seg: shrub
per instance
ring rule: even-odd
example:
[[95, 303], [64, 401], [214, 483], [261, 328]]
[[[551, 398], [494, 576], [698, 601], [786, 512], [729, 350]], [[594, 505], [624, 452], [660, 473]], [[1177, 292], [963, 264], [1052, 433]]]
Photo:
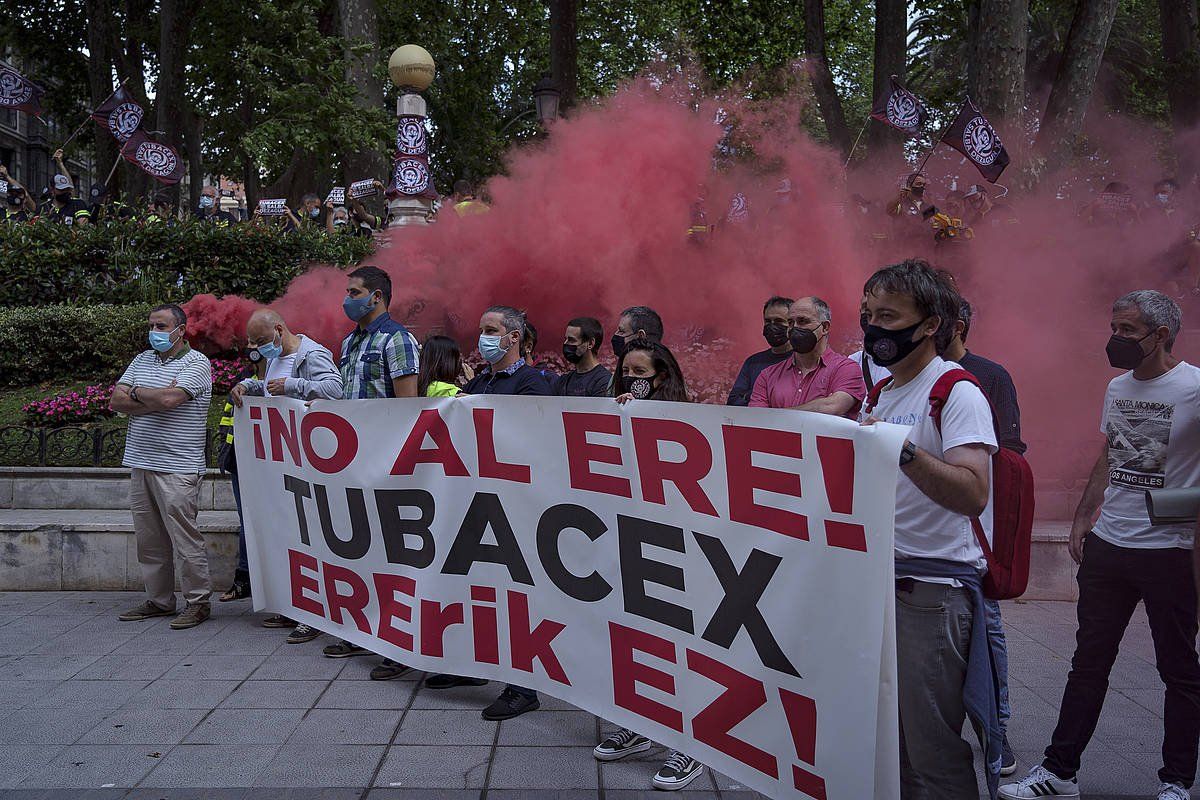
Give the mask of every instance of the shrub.
[[147, 304], [123, 305], [62, 305], [36, 307], [0, 308], [0, 385], [29, 385], [43, 381], [111, 374], [118, 377], [136, 353], [147, 348], [146, 322], [151, 306]]
[[230, 359], [212, 358], [211, 363], [212, 384], [214, 396], [227, 394], [246, 372], [247, 362], [236, 359]]
[[105, 225], [72, 227], [43, 222], [0, 226], [0, 306], [37, 305], [67, 302], [157, 303], [174, 296], [190, 297], [198, 293], [239, 294], [267, 303], [277, 298], [292, 279], [315, 263], [343, 266], [356, 263], [371, 253], [371, 238], [329, 234], [312, 228], [285, 234], [276, 229], [247, 224], [220, 226], [188, 220], [174, 225], [144, 225], [137, 221], [113, 222]]
[[62, 424], [77, 424], [96, 421], [114, 416], [108, 407], [113, 388], [112, 383], [103, 385], [90, 385], [79, 391], [71, 391], [33, 401], [24, 405], [21, 410], [31, 424], [37, 426], [54, 426]]

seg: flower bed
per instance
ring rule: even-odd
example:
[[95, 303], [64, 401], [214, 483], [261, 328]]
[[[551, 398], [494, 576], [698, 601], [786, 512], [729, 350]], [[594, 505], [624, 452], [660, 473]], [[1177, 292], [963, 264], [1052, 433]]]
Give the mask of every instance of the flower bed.
[[21, 408], [30, 423], [36, 426], [55, 426], [99, 421], [114, 416], [108, 407], [113, 387], [113, 385], [90, 385], [81, 390], [54, 395], [27, 403]]

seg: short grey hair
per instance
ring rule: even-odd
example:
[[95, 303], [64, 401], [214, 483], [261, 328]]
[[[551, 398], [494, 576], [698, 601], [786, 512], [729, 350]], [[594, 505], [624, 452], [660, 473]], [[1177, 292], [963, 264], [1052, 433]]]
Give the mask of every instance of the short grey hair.
[[1154, 290], [1137, 290], [1122, 296], [1113, 305], [1114, 312], [1137, 308], [1141, 321], [1153, 330], [1163, 327], [1168, 328], [1168, 337], [1164, 347], [1167, 352], [1171, 351], [1178, 333], [1182, 326], [1182, 314], [1179, 306], [1172, 298], [1161, 292]]
[[485, 311], [485, 313], [495, 313], [501, 316], [506, 332], [510, 333], [516, 330], [522, 339], [525, 337], [526, 317], [525, 313], [513, 307], [498, 305], [489, 307]]
[[799, 298], [797, 302], [806, 300], [812, 303], [816, 312], [819, 322], [831, 322], [831, 309], [827, 302], [816, 296], [807, 296]]

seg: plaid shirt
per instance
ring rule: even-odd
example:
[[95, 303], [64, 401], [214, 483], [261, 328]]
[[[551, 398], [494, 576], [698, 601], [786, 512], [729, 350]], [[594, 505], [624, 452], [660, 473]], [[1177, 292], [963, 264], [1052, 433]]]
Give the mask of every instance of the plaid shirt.
[[393, 379], [417, 374], [419, 366], [418, 346], [415, 338], [405, 326], [395, 321], [385, 312], [364, 329], [357, 326], [342, 342], [340, 369], [343, 381], [343, 399], [367, 399], [395, 397]]

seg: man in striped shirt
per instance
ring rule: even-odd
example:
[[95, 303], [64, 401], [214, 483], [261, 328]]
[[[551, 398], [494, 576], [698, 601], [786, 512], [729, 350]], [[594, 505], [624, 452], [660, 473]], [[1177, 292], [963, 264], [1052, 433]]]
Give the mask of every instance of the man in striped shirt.
[[172, 629], [192, 628], [210, 617], [211, 584], [204, 540], [196, 525], [199, 491], [205, 468], [206, 419], [211, 395], [211, 367], [208, 358], [189, 347], [186, 338], [187, 317], [179, 306], [171, 304], [154, 307], [149, 316], [149, 349], [135, 357], [115, 386], [110, 403], [111, 410], [130, 416], [123, 465], [131, 469], [130, 501], [138, 555], [149, 599], [119, 616], [124, 622], [174, 614], [176, 608], [174, 559], [177, 555], [181, 563], [180, 581], [187, 608], [169, 624]]

